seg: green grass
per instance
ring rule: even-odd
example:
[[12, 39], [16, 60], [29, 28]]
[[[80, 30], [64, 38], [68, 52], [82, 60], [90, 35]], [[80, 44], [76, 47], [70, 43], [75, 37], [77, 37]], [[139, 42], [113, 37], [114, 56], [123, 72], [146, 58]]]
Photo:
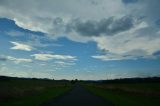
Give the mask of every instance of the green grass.
[[4, 103], [0, 103], [1, 106], [37, 106], [47, 101], [53, 100], [54, 98], [61, 95], [71, 89], [71, 87], [59, 87], [55, 88], [51, 88], [46, 90], [39, 94], [35, 96], [26, 96], [14, 99], [15, 100], [9, 100], [8, 102]]
[[[138, 94], [130, 92], [125, 92], [121, 90], [117, 89], [110, 89], [99, 87], [95, 87], [97, 86], [89, 85], [91, 86], [86, 86], [86, 90], [87, 89], [94, 94], [99, 96], [103, 98], [108, 101], [112, 102], [114, 105], [119, 106], [156, 106], [160, 104], [160, 99], [159, 95], [155, 96], [154, 94], [154, 96], [150, 95], [149, 97], [149, 95], [145, 96], [147, 95]], [[133, 85], [128, 85], [125, 87], [132, 86], [132, 90], [135, 86], [135, 89], [137, 89], [140, 87], [138, 86], [137, 88], [137, 83], [134, 87], [134, 83]], [[154, 88], [155, 86], [152, 88], [152, 86], [148, 87], [153, 90], [159, 91], [156, 89], [158, 88]], [[146, 84], [142, 85], [140, 86], [146, 86]], [[144, 88], [140, 88], [141, 90]], [[158, 84], [157, 86], [159, 86]], [[144, 89], [146, 89], [145, 87]], [[123, 86], [124, 88], [124, 85]]]
[[98, 86], [106, 87], [106, 88], [110, 87], [118, 89], [126, 89], [126, 88], [131, 90], [134, 89], [132, 90], [146, 91], [147, 92], [148, 91], [152, 91], [156, 92], [157, 90], [157, 92], [160, 91], [160, 83], [129, 83], [131, 84], [127, 83], [124, 83], [120, 84], [117, 83], [113, 84], [102, 84]]
[[19, 80], [1, 81], [0, 84], [0, 106], [37, 106], [45, 102], [52, 100], [57, 97], [72, 89], [73, 86], [70, 83], [50, 81], [40, 80], [25, 80], [17, 79]]

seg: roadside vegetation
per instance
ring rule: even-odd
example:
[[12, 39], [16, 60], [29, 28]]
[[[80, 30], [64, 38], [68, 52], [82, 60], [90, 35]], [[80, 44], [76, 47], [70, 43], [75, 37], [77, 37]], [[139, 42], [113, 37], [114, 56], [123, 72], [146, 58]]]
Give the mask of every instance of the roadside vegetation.
[[57, 97], [64, 94], [65, 93], [72, 89], [72, 85], [73, 86], [69, 81], [63, 80], [58, 81], [45, 79], [30, 79], [14, 78], [4, 77], [0, 77], [0, 106], [37, 106], [45, 102], [52, 100]]
[[95, 83], [91, 83], [85, 84], [85, 88], [87, 89], [94, 94], [103, 98], [108, 101], [112, 102], [115, 106], [156, 106], [160, 104], [160, 82], [156, 81], [157, 82], [148, 81], [150, 82], [143, 81], [145, 82], [136, 82], [138, 81], [132, 82], [118, 82], [114, 81], [116, 82]]

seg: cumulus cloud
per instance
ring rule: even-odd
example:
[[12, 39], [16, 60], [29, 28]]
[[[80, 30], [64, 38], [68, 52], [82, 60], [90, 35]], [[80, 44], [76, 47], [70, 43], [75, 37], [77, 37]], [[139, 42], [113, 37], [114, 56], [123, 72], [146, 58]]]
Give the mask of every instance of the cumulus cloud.
[[87, 20], [89, 21], [83, 22], [82, 21], [78, 19], [74, 20], [66, 26], [68, 32], [70, 32], [74, 31], [78, 33], [79, 35], [86, 36], [93, 36], [108, 35], [110, 35], [108, 36], [113, 35], [119, 32], [122, 32], [128, 30], [134, 26], [134, 19], [132, 17], [128, 16], [125, 16], [121, 17], [117, 19], [116, 19], [113, 17], [111, 17], [107, 19], [102, 19], [99, 21]]
[[48, 60], [55, 60], [53, 59], [58, 60], [77, 60], [75, 56], [65, 55], [49, 54], [32, 54], [34, 55], [30, 55], [32, 56], [37, 60], [47, 61]]
[[136, 28], [126, 31], [122, 33], [116, 34], [115, 36], [109, 37], [104, 36], [102, 37], [98, 37], [94, 38], [98, 44], [99, 45], [97, 45], [99, 49], [105, 51], [106, 54], [104, 55], [99, 55], [91, 56], [94, 58], [104, 60], [115, 60], [132, 59], [145, 58], [149, 59], [154, 59], [156, 58], [154, 54], [155, 53], [158, 51], [159, 51], [160, 47], [158, 46], [160, 43], [160, 38], [158, 34], [152, 35], [153, 36], [147, 35], [143, 35], [139, 36], [139, 34], [141, 31], [141, 29], [145, 29], [146, 27], [148, 30], [148, 25], [145, 23], [143, 22], [138, 25], [137, 26]]
[[[7, 0], [5, 1], [1, 1], [0, 4], [0, 16], [14, 20], [17, 25], [23, 28], [28, 29], [34, 31], [38, 31], [46, 33], [52, 35], [52, 37], [61, 36], [65, 34], [66, 34], [66, 30], [69, 30], [68, 26], [70, 26], [70, 30], [71, 29], [80, 34], [95, 35], [99, 34], [104, 33], [104, 29], [98, 27], [106, 27], [108, 23], [108, 19], [112, 16], [123, 16], [123, 14], [126, 11], [121, 0], [114, 1], [114, 2], [110, 0], [103, 0], [99, 1], [95, 0], [88, 0], [90, 1], [82, 0], [77, 1], [71, 0], [67, 1], [59, 0], [47, 0], [45, 3], [43, 0], [39, 0], [38, 3], [36, 0], [34, 1], [31, 0], [25, 1], [14, 0], [14, 2], [11, 2]], [[97, 24], [98, 25], [95, 32], [91, 31], [96, 25]], [[84, 28], [88, 28], [87, 29], [83, 31], [80, 30]], [[80, 19], [81, 21], [76, 22], [76, 19]], [[99, 25], [99, 24], [103, 23], [104, 21], [104, 25]], [[116, 9], [111, 7], [116, 6]], [[93, 27], [90, 25], [94, 25]], [[99, 31], [102, 30], [102, 32]], [[42, 8], [41, 10], [39, 9]], [[60, 10], [58, 9], [61, 8]]]
[[31, 51], [33, 48], [31, 46], [24, 44], [12, 41], [11, 42], [14, 46], [9, 49], [18, 50]]

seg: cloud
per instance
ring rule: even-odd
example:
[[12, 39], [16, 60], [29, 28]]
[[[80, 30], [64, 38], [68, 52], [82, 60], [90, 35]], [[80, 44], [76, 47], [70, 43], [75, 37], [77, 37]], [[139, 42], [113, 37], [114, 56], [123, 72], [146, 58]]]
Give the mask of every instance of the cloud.
[[115, 55], [111, 54], [109, 55], [102, 55], [90, 56], [93, 58], [105, 61], [109, 61], [113, 60], [111, 61], [116, 60], [122, 60], [135, 59], [134, 57], [130, 56], [124, 56], [124, 57], [120, 55]]
[[29, 63], [33, 62], [32, 59], [19, 58], [17, 58], [10, 56], [5, 57], [8, 58], [6, 59], [14, 62], [17, 64], [20, 63]]
[[50, 46], [51, 48], [51, 46], [56, 47], [62, 47], [63, 45], [55, 43], [52, 42], [52, 44], [49, 42], [54, 41], [49, 38], [50, 37], [45, 36], [41, 33], [39, 34], [35, 32], [26, 32], [15, 30], [11, 30], [9, 31], [5, 31], [4, 33], [10, 36], [15, 37], [18, 39], [20, 39], [26, 37], [24, 38], [28, 40], [22, 43], [24, 44], [16, 42], [11, 41], [13, 42], [10, 42], [15, 45], [23, 45], [19, 47], [23, 49], [24, 47], [24, 45], [26, 45], [25, 48], [26, 51], [31, 51], [34, 47], [36, 48], [40, 48], [38, 47], [42, 48]]
[[76, 63], [72, 61], [71, 62], [69, 61], [55, 61], [54, 63], [62, 67], [66, 67], [75, 65]]
[[17, 50], [31, 51], [33, 48], [31, 46], [24, 44], [16, 42], [11, 41], [11, 43], [15, 46], [10, 48], [10, 49]]
[[146, 35], [143, 35], [139, 36], [140, 32], [141, 34], [142, 29], [148, 29], [149, 26], [146, 23], [142, 22], [134, 28], [130, 30], [120, 33], [119, 33], [114, 36], [109, 36], [97, 37], [93, 39], [96, 40], [96, 41], [98, 45], [97, 45], [99, 49], [104, 51], [105, 53], [105, 55], [99, 55], [91, 56], [94, 58], [104, 60], [115, 60], [132, 59], [137, 59], [141, 58], [150, 59], [154, 59], [157, 57], [153, 54], [160, 50], [160, 47], [158, 46], [160, 43], [160, 39], [159, 34], [155, 34], [151, 36], [148, 34], [151, 34], [146, 32]]
[[122, 60], [136, 60], [141, 58], [142, 60], [142, 58], [145, 59], [155, 59], [157, 58], [153, 55], [143, 55], [145, 54], [137, 55], [131, 55], [127, 54], [129, 55], [125, 55], [121, 54], [123, 55], [113, 54], [108, 54], [104, 55], [100, 55], [90, 56], [93, 58], [98, 59], [104, 61], [109, 61]]
[[78, 19], [74, 20], [70, 23], [66, 26], [67, 32], [71, 32], [74, 31], [78, 33], [79, 35], [86, 36], [93, 36], [108, 35], [108, 36], [116, 34], [116, 33], [125, 31], [131, 29], [133, 26], [134, 28], [134, 19], [130, 16], [123, 16], [123, 17], [116, 19], [113, 17], [111, 17], [107, 19], [102, 19], [99, 21], [87, 20], [89, 21], [83, 22], [82, 21]]
[[20, 31], [12, 30], [4, 33], [6, 33], [6, 34], [10, 36], [15, 37], [25, 36], [25, 33]]
[[63, 45], [56, 43], [52, 42], [52, 44], [50, 40], [52, 39], [49, 39], [49, 38], [45, 36], [41, 36], [34, 34], [29, 34], [29, 36], [30, 36], [28, 41], [27, 41], [24, 43], [32, 47], [38, 48], [41, 47], [39, 48], [52, 47], [62, 47]]
[[[121, 0], [114, 1], [110, 0], [103, 0], [99, 1], [95, 0], [88, 1], [84, 0], [77, 1], [71, 0], [67, 1], [59, 0], [49, 0], [45, 2], [42, 0], [34, 1], [30, 0], [24, 1], [15, 0], [11, 4], [11, 2], [7, 0], [5, 1], [0, 1], [0, 8], [1, 8], [0, 12], [0, 16], [14, 20], [16, 24], [17, 25], [25, 29], [27, 29], [33, 31], [39, 31], [47, 34], [52, 35], [53, 39], [55, 37], [59, 37], [64, 36], [65, 33], [66, 35], [66, 28], [67, 30], [69, 25], [70, 26], [72, 30], [73, 30], [81, 35], [82, 34], [87, 34], [88, 36], [100, 34], [105, 32], [101, 32], [99, 31], [103, 28], [96, 28], [97, 31], [94, 32], [92, 29], [94, 27], [89, 28], [88, 26], [94, 25], [95, 28], [96, 24], [100, 25], [98, 27], [105, 22], [104, 24], [104, 28], [103, 29], [105, 29], [107, 22], [108, 24], [108, 19], [112, 16], [116, 17], [119, 16], [123, 16], [123, 14], [126, 11]], [[87, 28], [84, 32], [80, 30], [82, 29], [80, 28]], [[78, 22], [74, 19], [79, 19], [82, 20]], [[116, 6], [116, 9], [111, 7]], [[42, 11], [39, 9], [43, 7]], [[18, 7], [16, 6], [19, 5]]]
[[29, 65], [24, 64], [23, 66], [27, 68], [33, 68], [31, 67], [33, 66]]
[[121, 1], [125, 3], [125, 4], [136, 3], [140, 0], [123, 0]]
[[58, 60], [77, 60], [75, 56], [65, 55], [49, 54], [32, 54], [34, 55], [30, 55], [32, 56], [37, 60], [47, 61], [48, 60], [55, 60], [53, 59]]
[[2, 66], [4, 67], [0, 67], [1, 68], [0, 73], [0, 75], [8, 76], [17, 77], [32, 78], [49, 78], [53, 79], [53, 76], [55, 76], [51, 73], [54, 71], [46, 71], [48, 70], [44, 71], [34, 71], [30, 69], [29, 70], [23, 69], [25, 71], [23, 71], [20, 69], [14, 67], [10, 68], [11, 67], [6, 67]]
[[62, 65], [67, 64], [65, 62], [61, 61], [57, 61], [54, 63]]
[[[105, 55], [100, 55], [98, 54], [91, 57], [108, 60], [111, 59], [111, 60], [147, 58], [151, 59], [156, 58], [153, 54], [160, 50], [159, 46], [160, 42], [159, 32], [160, 32], [159, 26], [160, 14], [159, 16], [160, 6], [159, 8], [160, 0], [115, 0], [117, 1], [109, 0], [77, 0], [79, 1], [71, 0], [66, 1], [62, 0], [46, 0], [48, 1], [40, 0], [26, 0], [14, 0], [11, 2], [8, 0], [0, 0], [0, 17], [7, 18], [15, 21], [15, 22], [19, 27], [33, 31], [39, 31], [55, 39], [62, 37], [65, 37], [73, 41], [80, 42], [85, 42], [94, 41], [97, 45], [97, 49], [105, 51]], [[60, 55], [56, 56], [52, 54], [46, 54], [46, 56], [34, 55], [35, 58], [42, 60], [49, 60], [52, 58], [63, 58]], [[24, 50], [24, 47], [18, 47], [20, 50]], [[26, 51], [33, 50], [30, 48], [26, 49]], [[40, 42], [37, 41], [37, 44], [40, 45]], [[17, 49], [17, 46], [12, 48]]]
[[6, 61], [7, 61], [7, 58], [3, 57], [0, 57], [0, 61], [3, 61], [1, 62]]

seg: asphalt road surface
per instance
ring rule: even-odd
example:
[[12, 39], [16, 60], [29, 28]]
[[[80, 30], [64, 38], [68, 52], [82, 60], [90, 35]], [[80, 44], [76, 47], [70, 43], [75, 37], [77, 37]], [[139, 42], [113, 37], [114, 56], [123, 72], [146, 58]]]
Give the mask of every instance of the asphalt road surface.
[[99, 97], [92, 94], [86, 90], [82, 87], [78, 85], [74, 88], [73, 89], [73, 90], [59, 98], [58, 98], [52, 102], [42, 104], [42, 106], [113, 106], [112, 104], [108, 102], [108, 103]]

